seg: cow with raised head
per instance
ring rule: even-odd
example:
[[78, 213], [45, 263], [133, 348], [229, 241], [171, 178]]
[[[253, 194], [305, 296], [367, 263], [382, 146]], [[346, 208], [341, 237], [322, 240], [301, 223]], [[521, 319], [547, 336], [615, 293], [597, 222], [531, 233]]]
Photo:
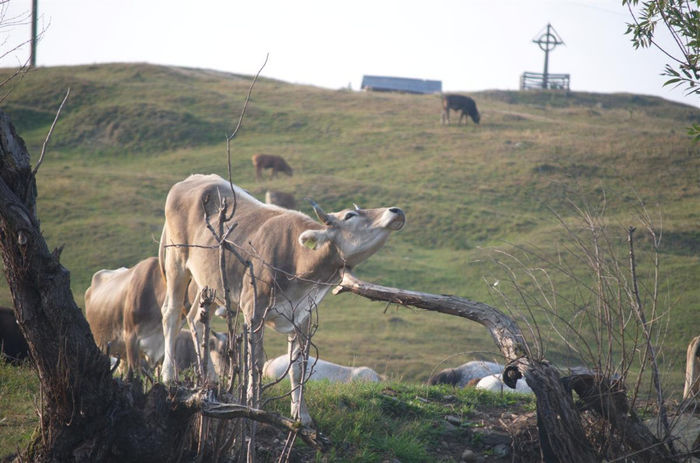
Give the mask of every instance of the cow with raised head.
[[[305, 425], [312, 423], [301, 393], [301, 358], [298, 354], [303, 337], [308, 336], [310, 314], [330, 289], [339, 283], [344, 272], [351, 270], [378, 250], [393, 231], [399, 230], [405, 225], [405, 214], [401, 209], [394, 207], [374, 209], [348, 209], [334, 213], [326, 213], [314, 202], [314, 209], [321, 223], [300, 212], [266, 205], [234, 185], [236, 210], [232, 222], [236, 224], [225, 242], [242, 257], [244, 263], [231, 255], [226, 261], [225, 270], [232, 302], [240, 307], [251, 332], [249, 350], [255, 360], [249, 379], [249, 399], [254, 405], [257, 399], [254, 395], [263, 366], [262, 323], [288, 336], [288, 353], [293, 362], [291, 368], [291, 414]], [[205, 214], [213, 221], [218, 217], [222, 199], [230, 206], [234, 201], [229, 182], [216, 175], [193, 175], [171, 187], [165, 203], [165, 222], [160, 242], [159, 257], [167, 287], [163, 308], [163, 329], [166, 339], [163, 378], [167, 381], [174, 379], [173, 344], [177, 329], [178, 316], [190, 278], [200, 287], [208, 286], [223, 294], [215, 239], [204, 223]], [[250, 262], [254, 272], [254, 286], [251, 275], [244, 262]]]
[[477, 109], [475, 101], [471, 98], [466, 96], [455, 94], [442, 94], [442, 114], [441, 118], [442, 124], [450, 124], [450, 117], [449, 113], [450, 109], [460, 112], [459, 124], [461, 124], [464, 117], [465, 121], [468, 115], [476, 125], [480, 123], [480, 115]]
[[256, 179], [261, 181], [263, 169], [270, 169], [272, 178], [276, 177], [278, 172], [286, 173], [289, 177], [293, 175], [293, 170], [285, 160], [281, 156], [264, 154], [256, 154], [251, 158], [256, 171]]
[[[165, 284], [156, 257], [150, 257], [129, 268], [121, 268], [114, 270], [100, 270], [93, 275], [91, 283], [85, 294], [85, 306], [86, 316], [97, 345], [104, 352], [114, 356], [125, 357], [128, 374], [131, 374], [141, 366], [141, 356], [145, 357], [147, 365], [152, 367], [162, 359], [164, 350], [164, 341], [161, 310], [165, 294]], [[195, 349], [189, 332], [183, 331], [179, 338], [190, 337], [189, 344], [185, 338], [178, 341], [178, 366], [180, 371], [193, 363], [191, 352]], [[225, 352], [220, 337], [212, 336], [209, 348], [218, 349], [216, 359]], [[187, 291], [183, 304], [189, 309], [190, 303], [196, 296], [196, 289], [193, 284]], [[212, 371], [218, 371], [216, 360]]]

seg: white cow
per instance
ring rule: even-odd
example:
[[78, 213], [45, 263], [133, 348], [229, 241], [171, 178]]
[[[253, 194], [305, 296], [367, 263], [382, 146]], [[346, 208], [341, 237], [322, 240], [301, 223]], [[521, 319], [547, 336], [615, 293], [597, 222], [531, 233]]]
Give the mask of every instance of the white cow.
[[[334, 363], [309, 356], [308, 363], [308, 369], [305, 375], [305, 380], [317, 381], [326, 379], [332, 382], [348, 383], [355, 381], [380, 382], [381, 378], [377, 372], [370, 368], [365, 366], [357, 367], [351, 367], [339, 365]], [[288, 373], [289, 367], [289, 356], [286, 354], [265, 362], [263, 369], [263, 377], [270, 379], [279, 379], [283, 377]]]
[[525, 394], [535, 394], [523, 378], [518, 379], [516, 383], [516, 388], [512, 389], [503, 383], [502, 374], [498, 373], [496, 374], [489, 375], [483, 378], [476, 384], [476, 388], [496, 392], [515, 392]]
[[[235, 198], [229, 182], [216, 175], [193, 175], [171, 187], [165, 203], [165, 221], [159, 248], [160, 264], [167, 288], [162, 308], [165, 349], [163, 376], [165, 381], [174, 380], [173, 350], [179, 313], [183, 306], [187, 286], [192, 278], [200, 289], [207, 286], [222, 294], [217, 241], [205, 224], [204, 217], [209, 216], [215, 230], [223, 200], [229, 209], [235, 204], [235, 215], [230, 223], [236, 225], [227, 237], [226, 244], [243, 258], [243, 263], [229, 254], [225, 270], [232, 302], [241, 308], [246, 323], [251, 329], [249, 351], [255, 360], [249, 379], [249, 405], [258, 405], [259, 377], [263, 366], [262, 323], [288, 336], [289, 357], [296, 359], [291, 368], [291, 414], [305, 425], [312, 424], [300, 387], [301, 375], [300, 340], [309, 335], [309, 316], [332, 287], [340, 282], [344, 272], [352, 269], [377, 251], [393, 231], [400, 230], [405, 224], [405, 214], [401, 209], [394, 207], [374, 209], [348, 209], [335, 213], [326, 213], [314, 203], [315, 212], [322, 223], [318, 223], [303, 213], [261, 203], [242, 189], [234, 186]], [[255, 286], [245, 262], [253, 264]], [[195, 323], [199, 311], [191, 312], [187, 318]]]

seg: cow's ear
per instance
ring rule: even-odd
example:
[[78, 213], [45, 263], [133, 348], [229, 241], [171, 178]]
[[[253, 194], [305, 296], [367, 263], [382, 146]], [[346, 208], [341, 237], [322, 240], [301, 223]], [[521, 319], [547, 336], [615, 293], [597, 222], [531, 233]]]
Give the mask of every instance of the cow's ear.
[[306, 247], [312, 250], [316, 249], [328, 240], [328, 234], [326, 230], [307, 230], [299, 235], [298, 241], [301, 245]]

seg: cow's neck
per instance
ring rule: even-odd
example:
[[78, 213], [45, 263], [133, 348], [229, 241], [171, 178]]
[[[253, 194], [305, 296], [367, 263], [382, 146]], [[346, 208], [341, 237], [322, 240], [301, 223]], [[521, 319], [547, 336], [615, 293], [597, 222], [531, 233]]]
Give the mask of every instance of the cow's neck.
[[330, 241], [311, 253], [307, 253], [309, 259], [305, 259], [304, 264], [297, 269], [297, 277], [307, 280], [318, 281], [331, 284], [340, 282], [345, 271], [350, 271], [350, 268], [341, 255], [334, 243]]

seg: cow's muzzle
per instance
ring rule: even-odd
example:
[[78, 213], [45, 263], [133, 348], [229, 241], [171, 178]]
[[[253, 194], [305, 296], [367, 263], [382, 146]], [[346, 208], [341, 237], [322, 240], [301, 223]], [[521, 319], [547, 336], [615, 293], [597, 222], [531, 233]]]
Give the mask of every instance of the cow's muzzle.
[[406, 217], [404, 212], [402, 209], [395, 207], [391, 207], [387, 211], [393, 215], [393, 217], [386, 227], [392, 230], [400, 230], [405, 225], [406, 221]]

